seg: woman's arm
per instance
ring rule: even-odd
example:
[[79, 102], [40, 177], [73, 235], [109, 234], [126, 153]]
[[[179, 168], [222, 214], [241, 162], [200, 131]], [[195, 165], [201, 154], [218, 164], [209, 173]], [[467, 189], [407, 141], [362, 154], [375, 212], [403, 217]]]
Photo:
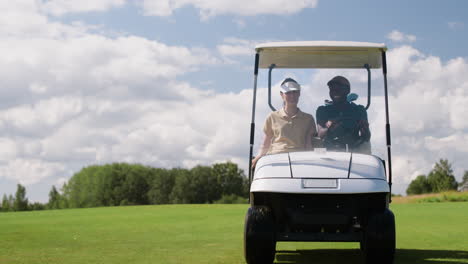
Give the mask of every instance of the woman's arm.
[[314, 139], [317, 135], [317, 128], [315, 124], [315, 120], [312, 118], [311, 126], [309, 130], [309, 134], [306, 137], [306, 150], [310, 150], [316, 147], [315, 144], [316, 143]]
[[260, 148], [258, 154], [252, 161], [252, 169], [254, 168], [258, 160], [267, 153], [271, 145], [271, 142], [273, 137], [274, 136], [265, 134], [264, 140], [263, 143]]

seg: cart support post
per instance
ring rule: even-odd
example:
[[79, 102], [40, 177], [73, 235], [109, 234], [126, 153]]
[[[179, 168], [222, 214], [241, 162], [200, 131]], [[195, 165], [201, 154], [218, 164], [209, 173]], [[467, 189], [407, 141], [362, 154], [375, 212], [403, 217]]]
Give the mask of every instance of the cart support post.
[[273, 64], [269, 67], [268, 80], [268, 103], [270, 107], [273, 110], [271, 111], [276, 111], [276, 110], [273, 106], [271, 102], [271, 75], [273, 68], [277, 65]]
[[253, 97], [252, 114], [250, 130], [250, 142], [249, 163], [249, 168], [248, 166], [249, 174], [249, 187], [252, 181], [252, 169], [253, 147], [254, 143], [255, 125], [255, 116], [256, 102], [257, 82], [258, 73], [259, 61], [259, 53], [256, 53], [255, 57], [254, 76], [254, 82]]
[[[389, 183], [390, 193], [391, 195], [392, 181], [392, 171], [391, 150], [391, 143], [389, 115], [388, 97], [387, 80], [387, 69], [386, 56], [386, 52], [382, 50], [382, 60], [384, 83], [385, 100], [386, 120], [386, 134], [388, 161], [388, 179]], [[390, 198], [390, 203], [391, 201], [391, 196]]]
[[369, 64], [365, 64], [364, 67], [366, 68], [368, 75], [368, 91], [367, 100], [367, 104], [365, 108], [366, 110], [370, 107], [371, 101], [371, 73]]

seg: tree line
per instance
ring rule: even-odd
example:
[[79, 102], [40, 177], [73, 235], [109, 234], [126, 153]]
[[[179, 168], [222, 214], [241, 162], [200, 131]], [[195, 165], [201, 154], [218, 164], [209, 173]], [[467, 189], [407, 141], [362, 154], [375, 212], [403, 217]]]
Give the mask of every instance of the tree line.
[[[211, 166], [198, 166], [191, 169], [174, 168], [170, 169], [154, 168], [138, 164], [116, 163], [104, 165], [94, 165], [83, 168], [72, 176], [69, 181], [62, 186], [60, 190], [52, 186], [47, 203], [30, 203], [26, 196], [26, 188], [20, 184], [17, 185], [17, 190], [14, 196], [4, 194], [0, 206], [0, 211], [18, 211], [109, 206], [196, 203], [246, 203], [249, 190], [248, 181], [244, 173], [235, 163], [228, 162], [215, 164]], [[431, 193], [454, 190], [468, 181], [468, 171], [465, 171], [461, 184], [457, 183], [450, 163], [445, 159], [441, 159], [427, 175], [419, 175], [409, 185], [406, 191], [408, 195]]]
[[407, 195], [412, 195], [430, 193], [437, 193], [445, 191], [457, 190], [458, 187], [468, 182], [468, 171], [465, 171], [463, 178], [461, 183], [457, 183], [453, 171], [452, 167], [450, 163], [447, 159], [440, 159], [434, 166], [427, 176], [425, 175], [420, 175], [415, 178], [409, 185], [406, 191]]
[[40, 203], [34, 204], [29, 204], [28, 200], [26, 197], [26, 191], [25, 187], [20, 184], [17, 185], [17, 190], [15, 196], [11, 195], [11, 194], [7, 197], [6, 193], [3, 196], [2, 202], [1, 204], [0, 211], [23, 211], [32, 210], [34, 206], [41, 205], [39, 209], [44, 209], [42, 205]]
[[104, 206], [143, 205], [193, 203], [247, 203], [249, 186], [247, 177], [237, 164], [230, 162], [218, 163], [211, 166], [197, 166], [191, 169], [174, 168], [170, 169], [155, 168], [138, 164], [116, 163], [104, 165], [94, 165], [83, 168], [72, 176], [59, 190], [53, 185], [49, 194], [49, 199], [46, 204], [36, 203], [28, 203], [25, 187], [19, 184], [15, 196], [4, 194], [0, 211], [17, 211], [51, 209], [96, 207]]

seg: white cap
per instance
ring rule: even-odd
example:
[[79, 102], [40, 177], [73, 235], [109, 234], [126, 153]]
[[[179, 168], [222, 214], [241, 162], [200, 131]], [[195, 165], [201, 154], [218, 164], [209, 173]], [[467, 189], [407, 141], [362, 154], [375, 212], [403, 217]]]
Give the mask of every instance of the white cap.
[[300, 86], [294, 79], [290, 78], [286, 78], [282, 83], [280, 87], [281, 87], [281, 92], [286, 93], [293, 91], [300, 91], [301, 87]]

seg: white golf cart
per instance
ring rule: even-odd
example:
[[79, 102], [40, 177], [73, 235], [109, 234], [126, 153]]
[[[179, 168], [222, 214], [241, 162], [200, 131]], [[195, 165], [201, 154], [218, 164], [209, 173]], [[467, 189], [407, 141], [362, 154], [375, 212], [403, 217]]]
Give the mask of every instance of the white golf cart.
[[356, 42], [318, 41], [305, 41], [303, 42], [282, 42], [261, 44], [256, 47], [253, 102], [250, 142], [250, 162], [253, 156], [258, 68], [268, 69], [268, 101], [271, 109], [275, 110], [271, 103], [271, 73], [274, 68], [317, 68], [349, 68], [366, 70], [368, 75], [368, 99], [366, 109], [370, 107], [371, 76], [370, 68], [383, 68], [386, 117], [387, 162], [376, 156], [343, 151], [318, 150], [275, 154], [262, 157], [256, 165], [255, 171], [249, 171], [250, 191], [250, 207], [245, 217], [244, 248], [245, 257], [248, 264], [273, 263], [275, 256], [276, 241], [324, 241], [359, 242], [367, 263], [393, 263], [395, 248], [395, 221], [393, 213], [389, 209], [392, 179], [390, 131], [388, 108], [386, 56], [387, 47], [383, 44]]

